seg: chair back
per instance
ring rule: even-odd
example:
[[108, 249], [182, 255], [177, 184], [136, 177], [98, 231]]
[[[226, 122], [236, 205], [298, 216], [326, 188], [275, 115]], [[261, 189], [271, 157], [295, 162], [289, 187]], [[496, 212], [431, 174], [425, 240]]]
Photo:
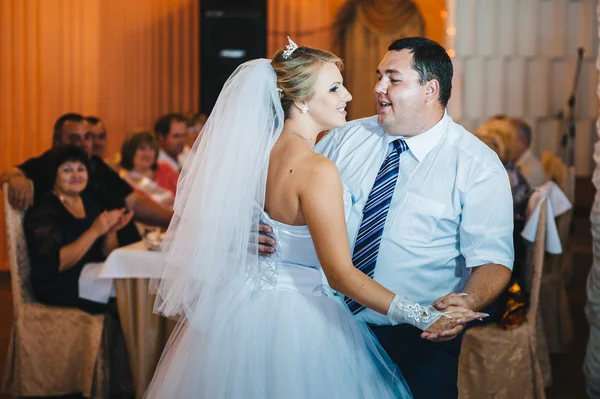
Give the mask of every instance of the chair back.
[[[575, 171], [574, 167], [567, 167], [563, 162], [556, 178], [556, 183], [566, 196], [570, 203], [574, 206], [575, 202]], [[557, 218], [557, 227], [563, 250], [566, 250], [566, 246], [569, 235], [569, 233], [572, 217], [572, 208], [558, 217]]]
[[[566, 212], [558, 217], [557, 223], [557, 227], [563, 250], [566, 250], [567, 241], [569, 236], [572, 217], [573, 207]], [[560, 187], [563, 191], [570, 203], [575, 207], [575, 184], [576, 176], [574, 167], [570, 167], [567, 171], [567, 179], [565, 187]]]
[[30, 281], [30, 263], [23, 225], [24, 213], [13, 208], [8, 199], [8, 185], [4, 184], [2, 188], [4, 199], [4, 206], [6, 233], [7, 241], [9, 265], [11, 277], [11, 285], [13, 300], [15, 318], [19, 318], [23, 304], [34, 302]]
[[527, 320], [535, 327], [539, 303], [539, 297], [544, 264], [544, 259], [546, 243], [547, 219], [547, 199], [543, 197], [542, 201], [535, 240], [531, 250], [531, 255], [528, 259], [528, 265], [527, 269], [528, 275], [528, 286], [531, 287], [530, 292], [530, 303], [527, 315]]
[[[573, 190], [569, 190], [570, 177], [571, 169], [556, 155], [548, 151], [544, 151], [541, 156], [541, 161], [544, 171], [550, 180], [554, 181], [565, 194], [571, 202], [572, 198], [569, 192], [571, 191], [574, 197], [574, 179], [573, 182]], [[573, 171], [573, 178], [574, 176], [574, 169]]]
[[576, 167], [572, 166], [568, 168], [568, 178], [565, 193], [570, 202], [574, 205], [575, 203], [575, 195], [576, 175], [575, 168]]
[[[573, 207], [560, 215], [556, 217], [556, 224], [559, 237], [563, 252], [559, 254], [548, 255], [547, 257], [544, 274], [551, 274], [564, 275], [567, 267], [565, 254], [568, 250], [568, 241], [570, 233], [573, 211]], [[558, 173], [558, 177], [556, 183], [566, 196], [570, 203], [574, 206], [575, 196], [575, 171], [574, 167], [568, 167], [561, 161], [560, 173]]]

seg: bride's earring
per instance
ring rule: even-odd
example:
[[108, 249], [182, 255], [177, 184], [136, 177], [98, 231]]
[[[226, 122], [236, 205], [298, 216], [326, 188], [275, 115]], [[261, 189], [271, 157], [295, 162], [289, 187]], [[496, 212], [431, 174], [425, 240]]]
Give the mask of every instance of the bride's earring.
[[304, 106], [301, 111], [301, 114], [306, 114], [308, 111], [308, 107], [306, 106]]

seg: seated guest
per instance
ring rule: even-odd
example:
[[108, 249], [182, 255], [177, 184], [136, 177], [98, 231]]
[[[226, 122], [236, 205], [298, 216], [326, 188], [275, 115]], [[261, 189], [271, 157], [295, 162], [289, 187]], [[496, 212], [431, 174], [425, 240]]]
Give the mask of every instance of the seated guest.
[[116, 232], [129, 223], [134, 214], [123, 209], [107, 210], [94, 194], [85, 190], [88, 183], [89, 160], [84, 150], [74, 146], [65, 146], [52, 152], [50, 170], [54, 183], [53, 189], [45, 193], [26, 213], [24, 226], [31, 264], [31, 282], [34, 294], [39, 301], [49, 305], [75, 307], [91, 313], [101, 313], [107, 309], [107, 305], [86, 300], [79, 298], [79, 278], [85, 263], [104, 261], [109, 252], [118, 246], [118, 242]]
[[537, 188], [549, 180], [540, 161], [530, 150], [531, 140], [531, 129], [529, 125], [522, 120], [517, 118], [508, 117], [504, 115], [497, 115], [488, 119], [478, 130], [489, 128], [505, 132], [509, 135], [512, 142], [514, 163], [528, 183], [531, 188]]
[[166, 162], [157, 162], [159, 147], [158, 142], [153, 133], [147, 130], [138, 130], [130, 134], [123, 143], [121, 151], [121, 167], [120, 176], [131, 185], [135, 189], [144, 194], [162, 206], [172, 209], [177, 186], [178, 174]]
[[186, 143], [187, 133], [187, 122], [183, 115], [175, 113], [171, 113], [160, 117], [155, 123], [154, 128], [154, 132], [159, 142], [160, 147], [158, 161], [163, 162], [167, 162], [178, 174], [181, 170], [185, 159], [184, 148]]
[[[134, 191], [124, 180], [99, 157], [91, 156], [89, 162], [87, 191], [98, 198], [104, 209], [120, 209], [125, 207], [133, 211], [135, 220], [149, 225], [167, 227], [172, 216], [173, 212], [158, 205], [143, 195]], [[0, 183], [8, 182], [8, 193], [10, 202], [16, 209], [26, 209], [33, 203], [37, 203], [46, 192], [54, 190], [54, 179], [51, 170], [51, 152], [50, 150], [37, 157], [31, 158], [20, 165], [2, 173], [0, 177]], [[92, 152], [92, 135], [85, 120], [81, 115], [69, 113], [62, 116], [55, 122], [53, 137], [53, 149], [57, 149], [67, 145], [72, 144], [84, 149], [89, 156]], [[139, 241], [140, 237], [134, 224], [130, 223], [119, 232], [119, 241], [123, 245]]]
[[493, 134], [488, 130], [482, 131], [481, 130], [476, 132], [476, 136], [484, 143], [494, 151], [498, 156], [500, 160], [505, 159], [504, 152], [504, 146], [502, 141], [497, 135]]
[[509, 121], [515, 130], [516, 141], [515, 152], [516, 165], [531, 187], [535, 188], [539, 187], [548, 181], [548, 177], [545, 172], [541, 162], [530, 150], [531, 140], [531, 129], [529, 125], [520, 119], [514, 118], [509, 118]]
[[201, 112], [197, 112], [193, 114], [188, 118], [188, 134], [186, 148], [188, 152], [195, 142], [199, 136], [207, 120], [207, 115]]
[[96, 156], [100, 158], [105, 158], [106, 152], [106, 129], [103, 122], [98, 118], [94, 116], [88, 116], [84, 118], [87, 122], [89, 131], [91, 133], [92, 145], [92, 155]]

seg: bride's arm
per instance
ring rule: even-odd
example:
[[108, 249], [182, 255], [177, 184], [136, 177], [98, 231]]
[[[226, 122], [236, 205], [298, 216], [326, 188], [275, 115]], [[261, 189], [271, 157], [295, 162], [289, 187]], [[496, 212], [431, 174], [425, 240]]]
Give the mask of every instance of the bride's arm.
[[[432, 323], [419, 324], [407, 319], [408, 312], [407, 307], [419, 305], [393, 293], [353, 266], [344, 215], [343, 189], [337, 168], [331, 161], [323, 158], [310, 165], [300, 188], [299, 194], [302, 210], [313, 240], [319, 260], [330, 285], [335, 290], [365, 306], [389, 317], [392, 323], [405, 322], [416, 325], [424, 330]], [[438, 314], [434, 321], [438, 319], [441, 314], [431, 307], [419, 307], [418, 309]], [[444, 329], [460, 321], [456, 319], [452, 320], [444, 318]], [[481, 317], [484, 315], [473, 313], [469, 317]], [[459, 320], [465, 322], [471, 320]]]
[[343, 198], [343, 189], [337, 168], [330, 160], [321, 159], [309, 168], [306, 179], [299, 194], [302, 210], [313, 240], [319, 260], [331, 288], [351, 298], [361, 304], [382, 314], [386, 314], [394, 297], [393, 293], [354, 267], [352, 261], [345, 220]]

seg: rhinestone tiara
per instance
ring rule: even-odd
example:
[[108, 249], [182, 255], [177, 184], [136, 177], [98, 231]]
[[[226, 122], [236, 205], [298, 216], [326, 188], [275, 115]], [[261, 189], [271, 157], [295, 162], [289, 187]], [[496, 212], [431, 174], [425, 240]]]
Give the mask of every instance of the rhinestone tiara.
[[289, 45], [286, 45], [286, 50], [283, 51], [283, 59], [287, 60], [287, 59], [291, 58], [292, 53], [298, 48], [298, 46], [295, 42], [291, 40], [289, 36], [287, 37]]

